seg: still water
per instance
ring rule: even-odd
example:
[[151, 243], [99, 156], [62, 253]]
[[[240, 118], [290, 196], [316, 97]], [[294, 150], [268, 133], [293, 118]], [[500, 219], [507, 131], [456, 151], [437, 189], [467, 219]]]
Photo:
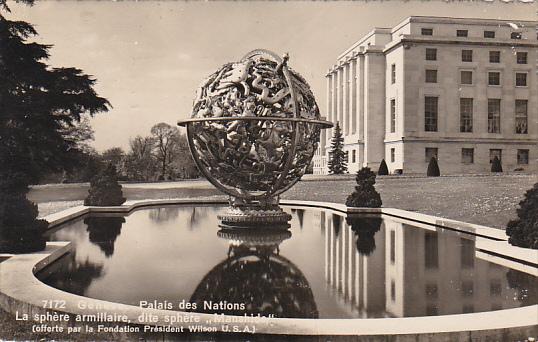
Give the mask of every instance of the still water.
[[[407, 221], [388, 217], [365, 217], [353, 218], [330, 211], [314, 209], [284, 208], [293, 216], [289, 232], [245, 234], [220, 230], [216, 216], [225, 208], [204, 206], [176, 206], [137, 210], [126, 216], [93, 216], [73, 222], [50, 234], [49, 239], [55, 241], [73, 241], [75, 249], [39, 273], [38, 278], [56, 288], [83, 296], [135, 305], [143, 301], [172, 302], [175, 310], [180, 301], [198, 303], [196, 311], [235, 314], [273, 314], [277, 317], [318, 318], [360, 318], [428, 316], [490, 311], [536, 304], [538, 300], [538, 284], [535, 277], [482, 259], [477, 255], [473, 236], [424, 225], [420, 227], [409, 225]], [[243, 304], [225, 308], [203, 308], [203, 301]]]

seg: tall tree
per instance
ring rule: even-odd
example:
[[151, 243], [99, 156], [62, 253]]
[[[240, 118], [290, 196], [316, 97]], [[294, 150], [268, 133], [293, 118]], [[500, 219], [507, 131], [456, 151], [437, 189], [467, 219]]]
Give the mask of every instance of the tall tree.
[[[76, 136], [69, 129], [80, 123], [84, 116], [107, 111], [110, 105], [107, 100], [97, 95], [93, 88], [95, 80], [76, 68], [53, 68], [46, 64], [51, 46], [28, 41], [38, 33], [31, 24], [21, 21], [8, 20], [3, 14], [10, 11], [5, 0], [0, 0], [0, 180], [0, 240], [4, 242], [5, 249], [22, 250], [33, 237], [41, 242], [29, 249], [38, 249], [43, 247], [41, 233], [44, 226], [42, 222], [36, 219], [37, 213], [36, 207], [25, 198], [29, 185], [37, 182], [46, 173], [62, 170], [76, 162], [79, 149]], [[20, 210], [12, 210], [13, 203], [17, 203]], [[32, 0], [22, 0], [28, 4], [32, 5]]]
[[155, 149], [155, 154], [160, 166], [160, 172], [159, 179], [163, 180], [166, 179], [167, 171], [173, 157], [173, 153], [179, 139], [180, 133], [178, 128], [169, 125], [165, 123], [158, 123], [151, 128], [151, 133], [155, 143], [154, 147]]
[[147, 181], [152, 179], [155, 171], [155, 158], [152, 153], [154, 148], [154, 141], [152, 137], [143, 137], [139, 135], [130, 140], [130, 150], [125, 159], [125, 171], [129, 180]]
[[328, 165], [329, 169], [329, 173], [334, 174], [342, 174], [347, 172], [346, 154], [343, 150], [343, 141], [344, 141], [339, 123], [337, 122], [334, 130], [334, 134], [331, 143], [331, 149], [329, 153], [329, 160]]
[[193, 160], [190, 152], [186, 135], [181, 133], [174, 137], [174, 141], [172, 149], [172, 154], [170, 168], [170, 173], [173, 178], [194, 178], [199, 175], [198, 170]]
[[125, 172], [123, 165], [126, 156], [125, 153], [121, 147], [112, 147], [102, 152], [100, 158], [103, 164], [103, 165], [107, 165], [111, 164], [116, 168], [117, 172], [123, 175]]

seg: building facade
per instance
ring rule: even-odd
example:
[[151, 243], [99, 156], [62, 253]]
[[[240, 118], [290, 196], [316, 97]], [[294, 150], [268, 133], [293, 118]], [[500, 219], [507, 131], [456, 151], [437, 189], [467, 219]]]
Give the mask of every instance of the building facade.
[[[436, 157], [442, 174], [490, 172], [492, 158], [498, 156], [505, 171], [521, 170], [538, 172], [538, 49], [537, 22], [414, 16], [408, 18], [393, 28], [377, 28], [373, 30], [339, 56], [336, 63], [327, 73], [327, 119], [342, 126], [345, 150], [348, 156], [348, 169], [351, 174], [366, 165], [375, 171], [384, 158], [391, 173], [424, 174], [431, 157]], [[333, 129], [322, 131], [321, 142], [314, 159], [314, 174], [326, 174]]]

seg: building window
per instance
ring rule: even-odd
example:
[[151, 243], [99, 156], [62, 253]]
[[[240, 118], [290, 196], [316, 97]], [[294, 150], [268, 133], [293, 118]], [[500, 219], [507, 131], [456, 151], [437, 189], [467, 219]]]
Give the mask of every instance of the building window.
[[457, 37], [468, 37], [468, 30], [457, 30]]
[[431, 159], [432, 158], [438, 159], [438, 148], [434, 148], [428, 147], [426, 148], [425, 149], [425, 162], [429, 162]]
[[474, 162], [474, 149], [472, 148], [462, 148], [462, 154], [461, 159], [463, 164], [473, 164]]
[[529, 162], [529, 150], [527, 149], [518, 149], [517, 152], [517, 164], [520, 165], [527, 165]]
[[426, 70], [425, 77], [425, 82], [428, 83], [437, 83], [437, 70]]
[[391, 264], [395, 264], [395, 232], [396, 231], [392, 230], [390, 232], [390, 258]]
[[397, 65], [393, 64], [391, 66], [391, 82], [393, 85], [396, 81], [396, 66]]
[[421, 31], [421, 35], [429, 35], [429, 36], [433, 35], [433, 29], [431, 28], [422, 28]]
[[472, 62], [473, 58], [473, 50], [462, 50], [461, 57], [462, 62]]
[[518, 73], [520, 72], [516, 73], [516, 86], [520, 87], [524, 87], [527, 86], [527, 73]]
[[495, 38], [495, 31], [484, 31], [483, 35], [485, 39], [486, 38]]
[[425, 99], [425, 131], [430, 132], [436, 132], [438, 128], [437, 129], [438, 119], [438, 97], [431, 97], [427, 96]]
[[500, 111], [501, 105], [500, 106], [501, 100], [499, 99], [488, 99], [488, 133], [500, 133], [500, 115], [501, 115]]
[[500, 51], [489, 51], [489, 59], [490, 63], [500, 63]]
[[437, 60], [437, 49], [433, 48], [426, 48], [425, 59], [428, 60], [433, 61]]
[[433, 300], [438, 299], [439, 293], [438, 289], [438, 285], [433, 283], [431, 283], [425, 285], [425, 294], [427, 299]]
[[474, 288], [474, 284], [472, 280], [468, 280], [466, 281], [462, 281], [461, 286], [461, 295], [464, 297], [469, 297], [473, 296]]
[[391, 280], [391, 298], [392, 302], [395, 302], [396, 298], [396, 292], [395, 281], [393, 280]]
[[473, 98], [460, 98], [460, 132], [473, 132]]
[[500, 85], [500, 72], [488, 72], [488, 85]]
[[395, 161], [395, 148], [391, 148], [390, 151], [390, 157], [391, 163], [394, 163]]
[[519, 32], [512, 32], [511, 35], [511, 39], [520, 39], [522, 38], [522, 34]]
[[390, 132], [393, 133], [395, 132], [396, 120], [396, 103], [395, 99], [391, 99], [390, 102]]
[[352, 151], [352, 163], [355, 163], [356, 161], [356, 151], [354, 148]]
[[498, 297], [501, 296], [502, 292], [502, 288], [501, 281], [498, 279], [492, 279], [490, 282], [490, 296], [494, 297]]
[[437, 233], [428, 231], [424, 236], [424, 249], [425, 247], [424, 256], [425, 269], [437, 269], [439, 266], [438, 259], [439, 261], [438, 248], [438, 242]]
[[461, 267], [465, 269], [474, 268], [475, 252], [475, 245], [473, 240], [470, 240], [462, 238], [460, 240], [461, 245], [460, 252]]
[[490, 163], [492, 163], [494, 158], [497, 157], [502, 163], [502, 149], [490, 149]]
[[528, 100], [515, 100], [515, 134], [528, 134]]
[[516, 54], [516, 58], [517, 64], [527, 64], [527, 52], [517, 52]]
[[460, 83], [466, 85], [472, 85], [473, 83], [473, 72], [471, 71], [461, 71], [460, 74]]

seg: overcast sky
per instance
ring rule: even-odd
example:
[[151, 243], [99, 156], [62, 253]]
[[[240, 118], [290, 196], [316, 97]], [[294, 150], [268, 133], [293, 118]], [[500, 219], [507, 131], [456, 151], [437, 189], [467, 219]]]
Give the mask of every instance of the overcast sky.
[[280, 55], [287, 51], [290, 55], [290, 65], [309, 81], [321, 109], [325, 110], [325, 72], [335, 61], [337, 56], [374, 27], [392, 27], [410, 15], [450, 16], [523, 20], [538, 20], [536, 3], [491, 1], [455, 2], [428, 1], [336, 2], [236, 2], [82, 1], [57, 1], [47, 0], [30, 7], [11, 3], [12, 11], [10, 18], [25, 20], [35, 25], [40, 35], [36, 41], [54, 45], [49, 63], [56, 67], [78, 67], [97, 78], [96, 91], [112, 103], [114, 109], [91, 120], [95, 133], [94, 147], [100, 151], [115, 146], [128, 147], [129, 138], [138, 134], [147, 135], [154, 124], [160, 122], [174, 124], [178, 119], [190, 116], [194, 92], [199, 82], [226, 62], [239, 60], [245, 53], [257, 48], [269, 49]]

